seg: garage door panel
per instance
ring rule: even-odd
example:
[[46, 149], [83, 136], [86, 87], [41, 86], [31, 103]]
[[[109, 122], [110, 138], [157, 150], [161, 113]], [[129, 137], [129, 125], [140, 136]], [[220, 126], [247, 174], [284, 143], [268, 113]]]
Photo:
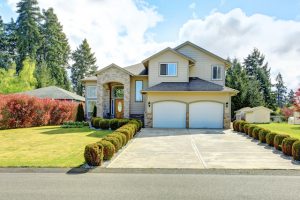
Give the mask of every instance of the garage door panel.
[[153, 106], [153, 127], [156, 128], [185, 128], [186, 126], [186, 104], [184, 103], [169, 101], [165, 101], [167, 102], [162, 102], [154, 103]]
[[223, 105], [222, 103], [212, 102], [197, 102], [195, 103], [191, 103], [189, 106], [189, 127], [192, 128], [223, 128]]

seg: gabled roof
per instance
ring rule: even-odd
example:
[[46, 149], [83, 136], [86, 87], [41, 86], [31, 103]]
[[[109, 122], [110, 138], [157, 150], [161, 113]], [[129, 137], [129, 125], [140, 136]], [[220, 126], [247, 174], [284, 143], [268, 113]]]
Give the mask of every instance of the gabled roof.
[[143, 92], [190, 92], [227, 92], [236, 94], [238, 91], [221, 85], [217, 84], [198, 78], [190, 78], [189, 82], [163, 82], [148, 88], [142, 91]]
[[142, 63], [139, 63], [137, 64], [125, 67], [124, 69], [125, 69], [135, 75], [139, 76], [143, 76], [148, 75], [148, 69], [146, 68], [145, 67]]
[[251, 112], [262, 109], [267, 110], [271, 112], [274, 112], [272, 110], [263, 106], [257, 106], [259, 107], [254, 107], [243, 112], [248, 112], [246, 113]]
[[87, 77], [83, 79], [81, 79], [82, 82], [95, 81], [97, 81], [97, 77], [95, 76], [89, 76], [91, 77]]
[[168, 51], [169, 51], [185, 59], [190, 61], [190, 62], [194, 63], [197, 62], [193, 59], [169, 47], [166, 48], [153, 55], [142, 61], [142, 62], [146, 67], [148, 62], [148, 61]]
[[33, 90], [20, 93], [21, 94], [25, 94], [30, 96], [34, 96], [40, 98], [58, 99], [63, 100], [73, 100], [85, 102], [85, 98], [69, 91], [63, 89], [56, 86], [48, 86], [50, 87], [46, 87]]
[[133, 76], [135, 75], [125, 69], [113, 63], [101, 69], [96, 72], [96, 75], [110, 68], [114, 67], [132, 76]]
[[174, 48], [175, 52], [176, 51], [181, 48], [187, 45], [189, 45], [213, 57], [225, 63], [227, 64], [225, 65], [231, 66], [231, 63], [227, 60], [203, 48], [189, 41], [187, 41]]

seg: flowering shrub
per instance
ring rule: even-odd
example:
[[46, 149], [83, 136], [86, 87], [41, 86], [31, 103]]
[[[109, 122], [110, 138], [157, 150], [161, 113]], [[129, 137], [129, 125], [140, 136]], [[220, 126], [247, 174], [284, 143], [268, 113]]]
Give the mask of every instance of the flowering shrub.
[[76, 113], [77, 104], [72, 102], [66, 101], [62, 101], [46, 99], [41, 99], [25, 95], [13, 94], [15, 95], [0, 95], [0, 128], [16, 128], [37, 126], [48, 125], [57, 125], [61, 124], [66, 121], [73, 121]]
[[284, 116], [286, 121], [287, 121], [289, 117], [293, 116], [294, 110], [292, 108], [284, 107], [281, 109], [281, 112]]

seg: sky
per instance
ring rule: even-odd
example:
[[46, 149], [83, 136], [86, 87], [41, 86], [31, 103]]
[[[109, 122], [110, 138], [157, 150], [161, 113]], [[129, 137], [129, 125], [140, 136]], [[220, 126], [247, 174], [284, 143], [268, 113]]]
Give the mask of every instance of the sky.
[[[289, 89], [300, 88], [300, 0], [291, 0], [287, 1], [277, 0], [159, 0], [70, 0], [66, 1], [60, 0], [38, 0], [41, 9], [53, 8], [64, 28], [64, 31], [69, 39], [69, 43], [74, 51], [85, 37], [96, 54], [99, 69], [113, 63], [123, 67], [140, 62], [154, 53], [167, 47], [174, 47], [183, 42], [188, 40], [224, 58], [235, 57], [242, 61], [254, 48], [258, 48], [265, 56], [271, 69], [273, 83], [276, 76], [280, 71]], [[0, 0], [0, 14], [6, 23], [12, 18], [17, 19], [16, 8], [17, 0]]]

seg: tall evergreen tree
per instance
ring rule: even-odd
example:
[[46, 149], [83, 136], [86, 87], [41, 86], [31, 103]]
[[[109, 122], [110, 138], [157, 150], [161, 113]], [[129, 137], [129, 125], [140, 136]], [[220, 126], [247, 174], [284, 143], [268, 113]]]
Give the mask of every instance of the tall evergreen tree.
[[288, 92], [287, 101], [287, 106], [289, 107], [293, 105], [294, 103], [295, 96], [295, 92], [292, 90], [290, 90], [289, 94]]
[[274, 96], [271, 89], [272, 87], [270, 76], [270, 70], [268, 67], [268, 63], [265, 63], [265, 55], [261, 54], [259, 50], [255, 48], [252, 52], [252, 53], [247, 56], [244, 60], [244, 66], [247, 73], [251, 78], [256, 79], [259, 83], [259, 90], [263, 96], [263, 98], [265, 106], [270, 107], [268, 108], [274, 109], [276, 100], [275, 102]]
[[[43, 10], [43, 16], [44, 22], [41, 26], [42, 39], [41, 46], [38, 51], [38, 59], [39, 65], [43, 64], [43, 65], [47, 66], [48, 70], [43, 69], [44, 73], [49, 72], [52, 80], [52, 83], [49, 82], [48, 84], [54, 84], [68, 90], [70, 89], [70, 85], [66, 69], [68, 65], [68, 61], [70, 54], [70, 47], [66, 36], [63, 31], [63, 27], [58, 20], [57, 16], [54, 12], [53, 8], [49, 8], [48, 10]], [[43, 85], [47, 85], [45, 82]]]
[[276, 78], [276, 85], [275, 83], [276, 90], [276, 94], [277, 106], [281, 108], [285, 105], [286, 99], [287, 88], [284, 83], [281, 73], [278, 73], [277, 77]]
[[19, 15], [16, 22], [17, 24], [17, 36], [18, 40], [17, 45], [18, 54], [17, 65], [17, 73], [22, 67], [22, 63], [27, 56], [32, 59], [36, 59], [36, 55], [37, 51], [40, 46], [41, 35], [39, 28], [40, 20], [41, 14], [40, 16], [40, 11], [37, 0], [21, 0], [17, 5], [18, 10], [16, 11]]
[[237, 59], [233, 59], [231, 68], [228, 69], [227, 72], [225, 84], [229, 87], [238, 90], [239, 92], [236, 96], [232, 97], [231, 109], [232, 115], [233, 117], [235, 111], [244, 107], [251, 107], [258, 106], [263, 104], [263, 101], [261, 93], [259, 91], [259, 84], [256, 79], [250, 78], [246, 72], [246, 71]]
[[11, 21], [9, 23], [5, 24], [5, 39], [6, 45], [5, 50], [7, 54], [7, 59], [6, 61], [8, 65], [8, 67], [16, 64], [17, 52], [17, 43], [18, 39], [17, 34], [17, 28], [16, 24], [12, 18]]
[[6, 57], [5, 54], [6, 54], [5, 49], [6, 43], [5, 38], [4, 23], [1, 16], [0, 17], [0, 68], [8, 68], [6, 67], [5, 58]]
[[97, 69], [96, 62], [96, 58], [94, 53], [92, 53], [91, 49], [86, 39], [84, 39], [82, 43], [72, 54], [72, 58], [74, 62], [74, 63], [71, 67], [71, 78], [73, 85], [73, 89], [77, 94], [82, 95], [83, 93], [83, 87], [80, 80], [95, 73]]

